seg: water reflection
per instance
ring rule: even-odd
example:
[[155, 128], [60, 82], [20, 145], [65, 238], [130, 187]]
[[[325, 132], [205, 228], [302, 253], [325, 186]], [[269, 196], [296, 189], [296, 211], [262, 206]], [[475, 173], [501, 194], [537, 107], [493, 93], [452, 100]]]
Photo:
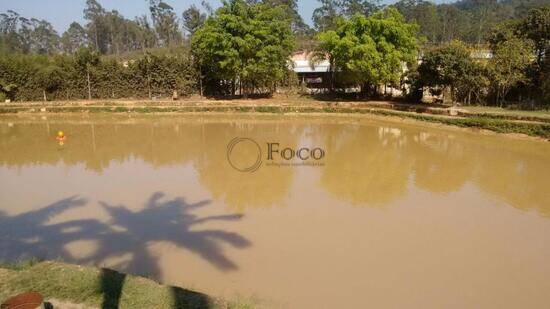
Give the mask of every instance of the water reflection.
[[382, 124], [375, 126], [354, 124], [337, 130], [333, 127], [321, 127], [318, 138], [323, 141], [328, 153], [326, 166], [320, 179], [320, 183], [324, 189], [340, 199], [362, 206], [383, 206], [405, 196], [412, 186], [438, 194], [446, 194], [458, 190], [467, 184], [472, 183], [480, 190], [517, 208], [525, 210], [535, 209], [544, 216], [550, 216], [550, 192], [547, 188], [550, 167], [549, 146], [545, 143], [538, 143], [510, 139], [500, 140], [496, 137], [452, 132], [430, 132], [418, 128], [410, 127], [405, 129]]
[[[538, 142], [525, 141], [402, 125], [395, 125], [367, 120], [340, 120], [333, 118], [314, 117], [303, 120], [281, 117], [229, 116], [153, 117], [130, 118], [117, 116], [28, 118], [30, 117], [5, 117], [0, 124], [0, 164], [5, 167], [20, 167], [32, 165], [52, 165], [60, 162], [68, 166], [84, 163], [87, 169], [100, 173], [108, 167], [123, 163], [132, 158], [139, 158], [155, 167], [192, 165], [197, 174], [200, 185], [208, 191], [213, 199], [223, 202], [235, 211], [242, 212], [249, 208], [280, 207], [288, 204], [289, 195], [301, 185], [294, 183], [297, 168], [263, 167], [251, 174], [237, 172], [227, 163], [225, 150], [228, 142], [235, 137], [250, 137], [261, 143], [273, 141], [294, 147], [304, 144], [304, 136], [314, 143], [323, 147], [327, 153], [324, 167], [310, 173], [317, 173], [319, 187], [334, 197], [358, 206], [383, 207], [407, 195], [410, 190], [416, 188], [443, 195], [456, 191], [468, 184], [472, 184], [479, 190], [520, 209], [526, 210], [535, 209], [542, 215], [550, 216], [550, 195], [547, 189], [547, 179], [550, 172], [549, 144]], [[62, 148], [53, 140], [56, 130], [63, 130], [69, 138]]]
[[427, 132], [421, 132], [409, 135], [410, 141], [407, 155], [413, 159], [412, 171], [416, 185], [423, 189], [436, 193], [448, 193], [459, 189], [471, 179], [475, 168], [475, 164], [479, 157], [474, 158], [470, 157], [476, 155], [472, 145], [468, 141], [458, 140], [451, 135], [449, 138], [444, 138], [440, 135], [434, 134]]
[[382, 127], [378, 129], [368, 126], [353, 126], [350, 130], [335, 130], [331, 127], [327, 128], [332, 132], [328, 134], [321, 133], [321, 138], [326, 137], [325, 145], [327, 149], [327, 161], [320, 180], [321, 185], [329, 192], [339, 198], [357, 205], [382, 206], [406, 193], [412, 158], [405, 155], [400, 149], [405, 140], [396, 129], [392, 131]]
[[507, 152], [503, 151], [496, 153], [489, 148], [480, 145], [478, 149], [481, 157], [487, 158], [478, 163], [474, 179], [481, 190], [503, 200], [513, 206], [523, 210], [527, 210], [536, 209], [541, 214], [550, 218], [550, 193], [549, 184], [550, 162], [549, 157], [550, 152], [546, 152], [542, 156], [538, 154], [532, 154], [528, 149], [524, 149], [519, 145], [515, 152]]
[[280, 207], [285, 205], [285, 199], [290, 188], [295, 171], [290, 168], [261, 168], [253, 173], [242, 173], [231, 167], [227, 160], [226, 149], [228, 142], [237, 137], [247, 137], [253, 139], [262, 146], [269, 141], [275, 141], [285, 145], [296, 146], [301, 128], [294, 124], [289, 124], [278, 122], [263, 123], [249, 122], [240, 123], [236, 121], [231, 121], [224, 123], [215, 123], [204, 126], [204, 140], [201, 149], [201, 153], [195, 161], [195, 165], [199, 175], [199, 182], [207, 188], [215, 199], [220, 199], [237, 211], [243, 211], [247, 208], [252, 207], [256, 208], [263, 207]]

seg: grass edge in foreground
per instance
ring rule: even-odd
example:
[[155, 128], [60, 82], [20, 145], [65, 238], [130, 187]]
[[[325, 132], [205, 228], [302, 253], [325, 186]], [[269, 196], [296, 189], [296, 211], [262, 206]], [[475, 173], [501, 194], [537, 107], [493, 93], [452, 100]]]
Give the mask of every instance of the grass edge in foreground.
[[142, 277], [124, 274], [108, 269], [81, 266], [49, 261], [40, 262], [32, 260], [5, 264], [0, 264], [0, 303], [8, 298], [24, 292], [34, 291], [42, 294], [46, 301], [56, 300], [100, 308], [254, 308], [254, 300], [239, 297], [234, 300], [226, 300], [209, 296], [201, 293], [174, 286], [162, 285], [152, 280]]

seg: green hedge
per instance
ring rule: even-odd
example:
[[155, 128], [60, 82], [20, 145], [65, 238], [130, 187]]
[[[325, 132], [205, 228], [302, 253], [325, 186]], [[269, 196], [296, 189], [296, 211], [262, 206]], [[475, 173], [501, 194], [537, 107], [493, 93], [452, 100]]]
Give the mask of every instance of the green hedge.
[[96, 55], [96, 61], [88, 61], [82, 62], [78, 53], [74, 56], [59, 55], [52, 57], [35, 55], [7, 54], [0, 55], [0, 99], [8, 98], [14, 101], [31, 101], [44, 99], [44, 91], [48, 100], [79, 99], [84, 99], [88, 97], [88, 87], [87, 76], [89, 71], [92, 98], [98, 99], [117, 98], [146, 98], [150, 96], [161, 97], [170, 97], [175, 90], [181, 96], [189, 95], [196, 90], [197, 76], [193, 67], [190, 55], [184, 51], [178, 54], [166, 55], [156, 55], [147, 53], [135, 59], [125, 61], [109, 59], [101, 59]]

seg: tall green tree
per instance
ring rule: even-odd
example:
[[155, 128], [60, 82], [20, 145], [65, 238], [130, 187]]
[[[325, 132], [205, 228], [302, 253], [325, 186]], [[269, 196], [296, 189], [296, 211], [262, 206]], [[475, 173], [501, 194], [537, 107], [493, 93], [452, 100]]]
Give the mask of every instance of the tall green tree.
[[12, 10], [8, 10], [8, 11], [4, 13], [0, 13], [0, 49], [7, 52], [11, 52], [22, 51], [22, 45], [21, 38], [18, 32], [21, 19], [20, 15], [16, 12]]
[[490, 30], [496, 23], [497, 19], [496, 17], [498, 5], [497, 0], [472, 0], [473, 4], [476, 9], [472, 13], [472, 23], [471, 25], [473, 37], [472, 38], [477, 44], [481, 44], [486, 38], [490, 32]]
[[261, 2], [267, 5], [274, 6], [281, 6], [285, 14], [291, 21], [291, 28], [294, 34], [298, 36], [305, 36], [310, 35], [311, 31], [310, 27], [306, 24], [301, 16], [298, 11], [298, 0], [263, 0]]
[[82, 48], [76, 52], [74, 58], [75, 58], [75, 62], [77, 69], [80, 73], [86, 80], [88, 99], [91, 100], [92, 96], [91, 74], [95, 67], [100, 63], [100, 59], [98, 53], [94, 51], [89, 48]]
[[361, 14], [367, 16], [369, 16], [380, 10], [383, 7], [380, 5], [380, 1], [376, 0], [341, 0], [341, 3], [343, 14], [348, 17], [354, 16], [356, 14]]
[[157, 41], [154, 29], [145, 15], [135, 18], [135, 22], [137, 26], [136, 33], [137, 45], [140, 49], [144, 49], [149, 48], [156, 46]]
[[149, 7], [153, 22], [159, 41], [162, 46], [168, 46], [172, 44], [179, 43], [181, 40], [181, 35], [179, 30], [179, 26], [177, 16], [173, 8], [165, 2], [161, 0], [149, 0]]
[[496, 101], [499, 106], [502, 106], [510, 89], [517, 85], [528, 81], [526, 73], [526, 69], [533, 60], [533, 45], [531, 41], [527, 41], [517, 37], [511, 37], [506, 40], [498, 43], [493, 49], [493, 56], [490, 60], [489, 67], [496, 95]]
[[460, 86], [466, 84], [468, 77], [472, 71], [473, 62], [470, 56], [470, 51], [464, 43], [460, 41], [452, 41], [441, 46], [425, 54], [422, 59], [422, 63], [419, 65], [418, 70], [423, 86], [431, 87], [432, 90], [444, 91], [447, 87], [450, 90], [451, 100], [454, 104], [457, 98]]
[[200, 67], [201, 76], [205, 76], [212, 92], [216, 90], [225, 88], [228, 93], [235, 93], [237, 83], [241, 89], [241, 93], [245, 95], [253, 93], [257, 90], [272, 92], [276, 82], [284, 77], [288, 69], [288, 58], [293, 48], [294, 40], [290, 25], [291, 21], [280, 6], [273, 7], [263, 3], [249, 4], [241, 0], [231, 0], [223, 4], [206, 22], [195, 34], [192, 41], [192, 49]]
[[31, 50], [39, 54], [53, 54], [59, 49], [59, 45], [60, 39], [57, 33], [51, 24], [45, 20], [31, 19], [32, 30], [31, 33]]
[[182, 15], [183, 21], [183, 27], [188, 31], [191, 36], [203, 25], [206, 19], [206, 14], [201, 12], [195, 5], [191, 5], [189, 8], [184, 11]]
[[349, 19], [340, 21], [336, 30], [330, 30], [319, 34], [318, 38], [320, 42], [319, 51], [323, 58], [328, 54], [331, 65], [331, 72], [338, 72], [345, 81], [361, 86], [363, 92], [375, 89], [377, 85], [389, 83], [397, 84], [402, 74], [403, 64], [415, 62], [418, 42], [416, 36], [418, 28], [415, 24], [406, 23], [403, 16], [394, 8], [388, 8], [369, 17], [358, 14]]
[[527, 38], [531, 40], [534, 44], [537, 57], [537, 64], [542, 67], [543, 58], [548, 56], [549, 51], [550, 53], [550, 5], [548, 6], [544, 6], [530, 11], [525, 19], [520, 23], [519, 28], [520, 32]]
[[[511, 89], [518, 97], [547, 102], [547, 95], [550, 91], [544, 91], [545, 87], [550, 83], [546, 82], [550, 73], [550, 68], [548, 60], [550, 52], [550, 6], [544, 6], [527, 11], [523, 19], [515, 20], [509, 20], [496, 25], [492, 30], [489, 40], [492, 49], [494, 53], [498, 53], [500, 58], [510, 58], [512, 67], [507, 66], [495, 68], [493, 72], [499, 72], [502, 70], [507, 69], [511, 71], [509, 81], [505, 81], [506, 76], [498, 74], [494, 74], [493, 78], [499, 78], [501, 86], [494, 86], [493, 88], [500, 104], [506, 99], [498, 89], [507, 93]], [[529, 64], [522, 73], [514, 69], [514, 57], [524, 54], [526, 46], [533, 46], [532, 55], [527, 55], [523, 60], [529, 61]], [[517, 47], [516, 52], [506, 51], [507, 47], [511, 47]], [[513, 82], [514, 79], [519, 79], [519, 82]], [[494, 58], [493, 63], [498, 59]], [[506, 87], [507, 83], [510, 87]]]
[[440, 28], [439, 18], [437, 14], [437, 6], [431, 2], [423, 0], [401, 0], [394, 4], [394, 6], [405, 18], [407, 22], [413, 22], [418, 24], [420, 28], [419, 30], [419, 34], [425, 37], [432, 42], [436, 42]]
[[75, 52], [79, 49], [84, 47], [88, 45], [87, 37], [85, 29], [77, 22], [73, 22], [69, 27], [63, 34], [61, 41], [62, 48], [64, 52], [71, 54]]
[[61, 88], [67, 76], [59, 67], [51, 64], [47, 64], [40, 67], [34, 77], [37, 86], [42, 89], [43, 95], [43, 100], [46, 101], [48, 100], [47, 93], [55, 92]]
[[59, 37], [57, 33], [49, 22], [45, 20], [41, 20], [33, 18], [29, 19], [21, 16], [16, 12], [11, 10], [4, 13], [0, 14], [0, 49], [10, 52], [46, 54], [52, 54], [58, 50], [59, 46]]
[[108, 48], [108, 30], [105, 23], [105, 18], [106, 12], [99, 2], [95, 0], [87, 0], [85, 6], [83, 13], [84, 13], [84, 17], [88, 22], [86, 26], [88, 31], [88, 36], [90, 39], [92, 46], [98, 51], [102, 53], [106, 53]]
[[313, 11], [312, 19], [316, 30], [320, 32], [331, 30], [335, 30], [337, 26], [337, 22], [338, 18], [341, 18], [341, 6], [338, 0], [318, 0], [322, 4]]
[[469, 20], [466, 13], [453, 5], [447, 4], [442, 4], [438, 6], [438, 12], [440, 28], [438, 42], [449, 42], [453, 40], [459, 40], [463, 38], [469, 26]]
[[315, 28], [320, 32], [330, 30], [335, 30], [339, 19], [343, 17], [346, 18], [350, 18], [356, 14], [360, 14], [365, 16], [369, 16], [382, 9], [383, 7], [378, 0], [318, 0], [321, 5], [313, 11], [313, 15], [312, 17]]

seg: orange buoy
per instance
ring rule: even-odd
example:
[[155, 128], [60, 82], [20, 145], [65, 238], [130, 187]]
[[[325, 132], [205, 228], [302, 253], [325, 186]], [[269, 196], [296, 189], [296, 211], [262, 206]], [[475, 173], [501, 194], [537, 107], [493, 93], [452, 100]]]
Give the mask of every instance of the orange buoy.
[[58, 133], [56, 137], [56, 139], [58, 142], [60, 146], [63, 146], [64, 144], [64, 140], [65, 142], [66, 137], [63, 131], [58, 131]]
[[63, 141], [67, 138], [66, 137], [63, 131], [58, 131], [58, 133], [56, 139], [59, 141]]

